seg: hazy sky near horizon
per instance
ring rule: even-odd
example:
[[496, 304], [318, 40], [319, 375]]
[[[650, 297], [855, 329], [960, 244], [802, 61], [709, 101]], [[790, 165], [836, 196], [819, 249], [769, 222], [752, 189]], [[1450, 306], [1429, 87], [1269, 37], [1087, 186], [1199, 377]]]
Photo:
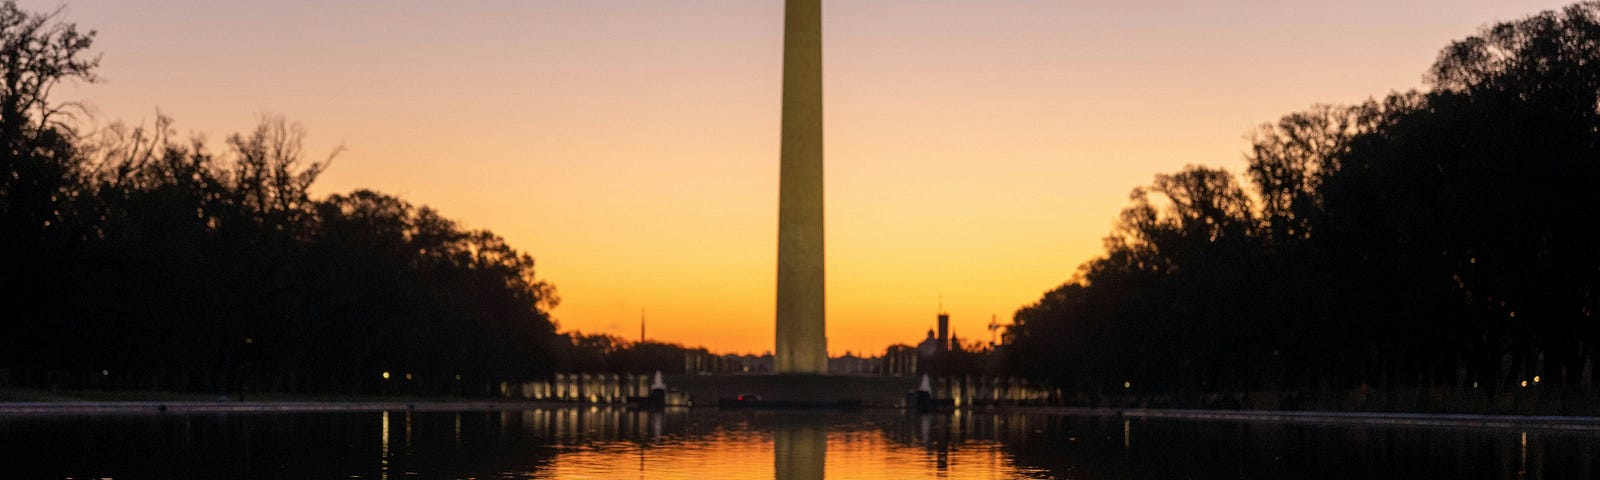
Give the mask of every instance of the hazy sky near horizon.
[[[341, 143], [348, 147], [314, 189], [321, 195], [368, 187], [431, 206], [469, 227], [492, 229], [537, 258], [540, 274], [556, 285], [564, 302], [553, 312], [562, 329], [637, 337], [643, 309], [651, 338], [743, 353], [772, 348], [783, 8], [780, 0], [564, 0], [350, 1], [78, 0], [65, 3], [64, 19], [97, 31], [103, 82], [58, 90], [56, 100], [84, 100], [96, 108], [91, 124], [151, 122], [158, 110], [176, 119], [179, 132], [207, 135], [218, 149], [225, 134], [248, 130], [261, 114], [281, 114], [309, 130], [308, 155], [319, 158]], [[1241, 169], [1249, 131], [1316, 103], [1348, 103], [1416, 87], [1440, 48], [1495, 21], [1514, 19], [1570, 3], [1550, 0], [1312, 0], [1210, 1], [825, 0], [824, 11], [829, 352], [879, 353], [891, 342], [915, 343], [932, 324], [941, 298], [959, 336], [988, 341], [991, 314], [1003, 322], [1095, 256], [1132, 188], [1189, 163]], [[50, 10], [62, 1], [19, 0], [25, 10]]]

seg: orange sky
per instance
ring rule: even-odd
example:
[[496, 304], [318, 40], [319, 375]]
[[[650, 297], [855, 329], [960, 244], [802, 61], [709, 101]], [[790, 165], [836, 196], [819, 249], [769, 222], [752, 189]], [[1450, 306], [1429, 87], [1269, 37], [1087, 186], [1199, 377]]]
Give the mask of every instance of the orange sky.
[[[56, 100], [84, 99], [97, 109], [92, 124], [151, 122], [157, 109], [177, 119], [179, 130], [220, 138], [250, 127], [261, 113], [280, 113], [310, 130], [309, 152], [319, 157], [341, 142], [348, 147], [315, 189], [322, 194], [369, 187], [435, 207], [470, 227], [492, 229], [535, 257], [564, 300], [553, 313], [562, 328], [637, 337], [641, 308], [647, 312], [650, 338], [739, 352], [771, 350], [775, 271], [782, 2], [778, 0], [341, 1], [77, 0], [66, 5], [66, 19], [97, 31], [104, 83], [62, 90]], [[1004, 321], [1094, 256], [1132, 188], [1191, 162], [1240, 170], [1249, 130], [1317, 102], [1347, 103], [1417, 86], [1439, 48], [1491, 21], [1516, 18], [1566, 3], [1547, 0], [1162, 1], [826, 0], [824, 9], [829, 352], [879, 352], [890, 342], [914, 343], [931, 325], [941, 297], [958, 334], [987, 340], [991, 314]], [[21, 0], [24, 9], [49, 10], [61, 2]]]

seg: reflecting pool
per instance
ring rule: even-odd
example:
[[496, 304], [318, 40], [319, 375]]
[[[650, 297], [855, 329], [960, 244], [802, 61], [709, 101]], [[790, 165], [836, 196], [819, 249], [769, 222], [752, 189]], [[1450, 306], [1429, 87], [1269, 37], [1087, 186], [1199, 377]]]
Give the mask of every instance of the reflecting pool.
[[654, 412], [614, 408], [560, 408], [532, 410], [447, 412], [219, 413], [0, 416], [0, 478], [472, 478], [775, 479], [1230, 478], [1481, 478], [1504, 479], [1595, 478], [1600, 433], [1590, 431], [1495, 429], [1212, 421], [1023, 413], [966, 413], [919, 415], [884, 409], [848, 413], [676, 411]]

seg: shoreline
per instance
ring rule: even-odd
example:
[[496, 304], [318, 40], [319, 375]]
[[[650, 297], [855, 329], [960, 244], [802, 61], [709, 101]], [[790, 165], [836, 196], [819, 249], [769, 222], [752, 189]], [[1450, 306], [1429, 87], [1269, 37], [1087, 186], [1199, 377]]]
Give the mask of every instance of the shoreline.
[[1584, 416], [1423, 413], [1307, 411], [1244, 410], [1166, 409], [1130, 409], [1067, 407], [1020, 407], [1032, 411], [1073, 416], [1090, 416], [1169, 419], [1204, 421], [1238, 421], [1272, 423], [1349, 424], [1475, 428], [1531, 428], [1594, 431], [1600, 431], [1600, 417]]
[[[1040, 413], [1081, 416], [1238, 422], [1325, 424], [1350, 424], [1504, 429], [1523, 428], [1588, 431], [1600, 431], [1600, 416], [1512, 415], [1367, 412], [1239, 410], [1171, 409], [1136, 409], [1024, 406], [970, 409], [964, 413]], [[622, 404], [590, 404], [521, 400], [383, 400], [375, 401], [353, 400], [349, 401], [48, 401], [0, 402], [0, 415], [36, 416], [118, 414], [266, 413], [314, 413], [404, 411], [500, 411], [542, 409], [580, 409], [585, 407], [632, 408]], [[704, 406], [693, 409], [716, 410], [715, 406]]]
[[418, 401], [384, 400], [372, 401], [355, 400], [351, 401], [54, 401], [0, 402], [0, 415], [43, 415], [169, 413], [270, 413], [275, 412], [298, 413], [331, 412], [419, 411], [468, 411], [519, 410], [576, 407], [576, 404], [519, 400], [424, 400]]

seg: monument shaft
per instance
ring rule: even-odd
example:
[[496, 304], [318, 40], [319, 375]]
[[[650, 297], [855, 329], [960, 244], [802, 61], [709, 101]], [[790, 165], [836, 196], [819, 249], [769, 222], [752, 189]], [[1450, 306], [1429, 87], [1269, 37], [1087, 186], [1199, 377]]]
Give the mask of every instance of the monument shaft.
[[825, 374], [827, 370], [825, 323], [823, 138], [821, 0], [786, 0], [783, 80], [777, 296], [776, 301], [776, 369], [778, 373]]

